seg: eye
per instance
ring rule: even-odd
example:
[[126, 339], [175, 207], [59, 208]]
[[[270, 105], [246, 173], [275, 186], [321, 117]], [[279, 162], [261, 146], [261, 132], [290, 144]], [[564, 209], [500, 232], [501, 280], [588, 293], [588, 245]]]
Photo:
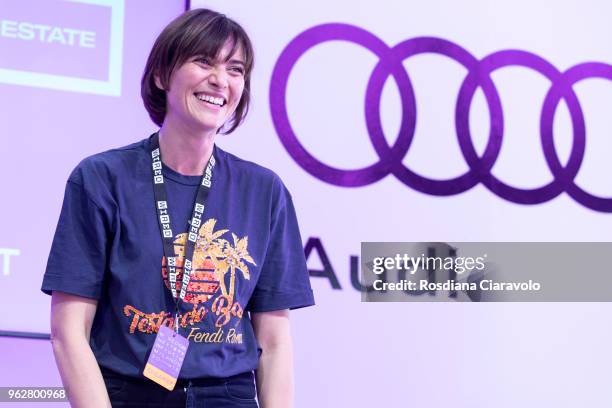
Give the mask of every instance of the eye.
[[210, 59], [206, 57], [197, 57], [194, 61], [202, 65], [210, 66], [212, 65]]
[[232, 72], [237, 73], [241, 75], [244, 75], [244, 68], [240, 66], [232, 66], [228, 69]]

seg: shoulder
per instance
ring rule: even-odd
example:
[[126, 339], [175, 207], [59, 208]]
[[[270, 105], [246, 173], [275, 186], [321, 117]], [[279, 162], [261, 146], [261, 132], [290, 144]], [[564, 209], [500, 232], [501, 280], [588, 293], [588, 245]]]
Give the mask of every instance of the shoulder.
[[83, 185], [92, 180], [97, 182], [112, 181], [116, 178], [117, 174], [124, 174], [132, 168], [138, 165], [146, 156], [146, 145], [147, 139], [121, 147], [112, 149], [86, 157], [73, 170], [69, 177], [69, 181], [78, 184]]
[[260, 186], [264, 185], [272, 189], [273, 192], [279, 193], [286, 189], [279, 175], [270, 169], [250, 161], [241, 158], [233, 154], [223, 150], [217, 147], [219, 153], [226, 161], [230, 170], [243, 180], [248, 180], [249, 183]]
[[147, 151], [147, 138], [138, 142], [92, 155], [82, 160], [74, 169], [68, 179], [68, 188], [72, 192], [86, 197], [100, 208], [106, 209], [110, 212], [119, 205], [119, 195], [131, 193], [136, 183], [149, 168], [147, 164], [148, 155]]

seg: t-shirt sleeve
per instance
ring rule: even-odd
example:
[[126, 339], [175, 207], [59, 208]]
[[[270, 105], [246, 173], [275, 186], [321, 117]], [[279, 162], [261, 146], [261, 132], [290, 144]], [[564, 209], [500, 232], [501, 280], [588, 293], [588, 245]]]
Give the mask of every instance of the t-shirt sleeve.
[[102, 291], [102, 284], [106, 265], [108, 221], [101, 208], [90, 197], [81, 185], [73, 181], [67, 181], [63, 204], [54, 237], [43, 280], [41, 290], [48, 295], [53, 291], [58, 291], [90, 298], [99, 299]]
[[256, 287], [246, 309], [253, 312], [262, 312], [287, 309], [294, 309], [314, 305], [314, 298], [310, 283], [296, 215], [291, 196], [283, 184], [277, 178], [275, 187], [276, 192], [272, 208], [272, 212], [269, 243]]

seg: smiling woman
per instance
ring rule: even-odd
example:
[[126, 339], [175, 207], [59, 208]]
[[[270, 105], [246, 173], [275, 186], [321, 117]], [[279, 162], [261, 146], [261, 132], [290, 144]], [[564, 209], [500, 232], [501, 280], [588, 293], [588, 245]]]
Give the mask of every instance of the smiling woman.
[[249, 108], [253, 49], [247, 34], [236, 22], [214, 11], [198, 9], [178, 17], [160, 34], [149, 56], [140, 88], [145, 107], [160, 130], [144, 140], [84, 159], [71, 174], [41, 290], [52, 295], [51, 335], [56, 360], [72, 406], [157, 406], [258, 407], [291, 407], [293, 395], [292, 353], [288, 310], [314, 304], [292, 198], [278, 176], [269, 170], [224, 151], [214, 144], [217, 133], [231, 134], [243, 121]]
[[215, 59], [204, 57], [198, 57], [184, 64], [173, 73], [166, 87], [162, 83], [159, 76], [155, 77], [155, 83], [158, 88], [166, 91], [167, 105], [167, 112], [161, 129], [175, 127], [180, 123], [204, 131], [215, 131], [228, 121], [240, 102], [245, 84], [244, 71], [244, 60], [242, 47], [235, 48], [231, 42], [227, 41]]
[[[167, 110], [167, 101], [174, 93], [171, 86], [172, 74], [191, 82], [184, 84], [179, 81], [179, 86], [193, 84], [192, 94], [206, 91], [196, 86], [207, 86], [214, 96], [226, 98], [218, 88], [232, 85], [233, 109], [226, 109], [226, 113], [233, 112], [233, 117], [229, 118], [223, 133], [230, 133], [235, 130], [247, 114], [250, 101], [250, 77], [254, 62], [253, 48], [250, 40], [243, 28], [233, 21], [220, 15], [200, 25], [193, 24], [193, 19], [198, 19], [198, 14], [189, 11], [170, 24], [161, 34], [154, 45], [146, 65], [142, 81], [142, 95], [145, 105], [152, 119], [157, 125], [162, 126]], [[191, 31], [187, 33], [183, 32], [185, 25], [191, 25]], [[208, 78], [211, 82], [205, 83]], [[195, 12], [201, 13], [202, 9]]]

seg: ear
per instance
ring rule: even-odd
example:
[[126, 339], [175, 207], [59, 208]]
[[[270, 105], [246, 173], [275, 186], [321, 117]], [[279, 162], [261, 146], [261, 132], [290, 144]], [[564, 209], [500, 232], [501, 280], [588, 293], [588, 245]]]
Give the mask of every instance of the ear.
[[157, 88], [161, 90], [165, 91], [165, 90], [161, 82], [160, 78], [158, 74], [154, 74], [154, 81]]

